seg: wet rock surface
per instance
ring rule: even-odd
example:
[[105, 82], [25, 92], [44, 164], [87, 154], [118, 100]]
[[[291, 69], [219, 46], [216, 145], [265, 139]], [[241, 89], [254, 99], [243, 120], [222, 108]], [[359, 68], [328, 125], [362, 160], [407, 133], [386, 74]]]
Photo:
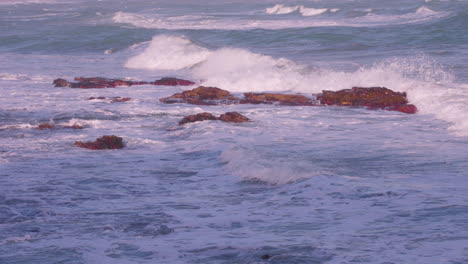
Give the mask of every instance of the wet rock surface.
[[409, 104], [405, 93], [396, 92], [384, 87], [354, 87], [351, 89], [347, 89], [336, 91], [323, 91], [320, 95], [308, 97], [304, 95], [296, 94], [266, 93], [245, 93], [242, 99], [237, 98], [228, 91], [213, 87], [206, 87], [200, 86], [200, 87], [160, 99], [161, 102], [169, 104], [174, 103], [184, 103], [200, 105], [208, 105], [231, 104], [237, 103], [244, 104], [274, 104], [290, 106], [310, 106], [331, 105], [342, 106], [365, 107], [372, 109], [381, 109], [412, 114], [417, 112], [416, 106]]
[[236, 112], [228, 112], [217, 117], [211, 114], [212, 113], [203, 112], [205, 113], [201, 113], [187, 116], [182, 119], [179, 123], [179, 125], [201, 121], [210, 120], [219, 120], [225, 122], [239, 123], [248, 122], [250, 121], [250, 119]]
[[124, 102], [130, 101], [132, 99], [128, 97], [112, 97], [108, 98], [101, 96], [98, 97], [91, 97], [87, 99], [90, 100], [104, 100], [109, 99], [111, 103]]
[[311, 98], [301, 95], [284, 94], [276, 93], [244, 93], [244, 99], [241, 100], [240, 103], [245, 104], [272, 104], [276, 103], [282, 105], [290, 105], [294, 106], [307, 105], [309, 106], [316, 105], [318, 104]]
[[407, 113], [415, 113], [417, 110], [415, 106], [409, 104], [405, 93], [396, 92], [384, 87], [354, 87], [351, 89], [347, 89], [336, 91], [323, 91], [323, 93], [317, 97], [321, 103], [327, 105], [348, 106], [367, 107], [371, 109], [382, 109]]
[[221, 116], [217, 119], [225, 122], [242, 123], [251, 121], [250, 120], [250, 119], [236, 112], [227, 112], [227, 113], [220, 115]]
[[204, 113], [200, 113], [192, 115], [187, 116], [182, 119], [179, 123], [179, 125], [183, 125], [183, 124], [196, 122], [200, 121], [211, 120], [217, 120], [217, 117], [209, 113], [205, 112]]
[[94, 150], [115, 149], [121, 149], [124, 147], [123, 140], [122, 138], [114, 135], [110, 135], [112, 136], [104, 136], [99, 138], [92, 142], [85, 142], [77, 141], [73, 144], [78, 147], [90, 149]]
[[164, 78], [159, 79], [161, 80], [157, 80], [150, 84], [157, 85], [176, 86], [186, 86], [193, 85], [196, 83], [188, 80], [187, 80], [170, 77], [166, 77]]
[[69, 129], [84, 129], [84, 127], [80, 125], [73, 125], [69, 126], [57, 125], [49, 123], [42, 123], [44, 124], [40, 124], [35, 128], [39, 130], [57, 129], [64, 129], [62, 128]]
[[126, 87], [138, 85], [149, 85], [147, 84], [156, 85], [164, 85], [177, 86], [192, 85], [196, 83], [186, 80], [170, 77], [166, 77], [156, 81], [155, 82], [137, 81], [124, 80], [99, 77], [75, 77], [74, 80], [76, 82], [70, 82], [64, 79], [59, 78], [53, 81], [53, 85], [56, 87], [83, 88], [81, 89], [101, 88], [105, 88]]
[[215, 87], [208, 87], [200, 86], [194, 89], [185, 91], [181, 93], [177, 93], [169, 97], [164, 98], [160, 99], [160, 101], [167, 104], [178, 103], [185, 103], [199, 105], [214, 105], [226, 103], [233, 103], [239, 100], [229, 92], [225, 90]]

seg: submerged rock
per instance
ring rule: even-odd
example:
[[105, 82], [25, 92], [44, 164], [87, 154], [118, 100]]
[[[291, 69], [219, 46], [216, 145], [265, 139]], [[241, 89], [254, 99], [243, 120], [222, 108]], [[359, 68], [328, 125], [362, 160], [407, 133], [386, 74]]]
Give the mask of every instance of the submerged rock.
[[42, 130], [51, 129], [59, 129], [63, 128], [72, 129], [84, 129], [84, 127], [80, 125], [76, 125], [67, 126], [59, 125], [57, 126], [53, 124], [49, 123], [44, 123], [37, 126], [36, 129]]
[[417, 110], [415, 106], [409, 104], [405, 93], [396, 92], [384, 87], [354, 87], [351, 89], [347, 89], [334, 92], [335, 91], [323, 91], [323, 93], [317, 97], [321, 103], [327, 105], [350, 106], [354, 106], [367, 107], [373, 109], [381, 109], [404, 112], [405, 113], [415, 113]]
[[113, 98], [111, 101], [111, 103], [124, 102], [130, 101], [132, 99], [128, 97], [115, 97], [117, 98]]
[[244, 93], [244, 98], [240, 102], [244, 104], [270, 104], [277, 103], [283, 105], [290, 105], [295, 106], [306, 105], [310, 106], [317, 105], [312, 98], [301, 95], [283, 94], [275, 93]]
[[241, 123], [250, 121], [250, 119], [236, 112], [228, 112], [219, 116], [220, 117], [216, 117], [210, 113], [204, 112], [205, 113], [201, 113], [184, 117], [179, 123], [179, 125], [182, 125], [186, 123], [190, 123], [195, 122], [209, 120], [219, 120], [225, 122]]
[[177, 93], [169, 97], [164, 98], [160, 99], [160, 101], [167, 104], [178, 103], [186, 103], [198, 105], [214, 105], [224, 103], [232, 103], [237, 102], [238, 98], [234, 96], [229, 92], [216, 87], [208, 87], [200, 86], [194, 89], [185, 91], [181, 93]]
[[74, 80], [76, 82], [69, 82], [64, 79], [57, 79], [53, 81], [54, 87], [61, 87], [80, 88], [84, 89], [99, 88], [105, 88], [126, 87], [138, 85], [146, 85], [150, 84], [155, 85], [170, 85], [174, 86], [179, 85], [192, 85], [196, 83], [186, 80], [175, 78], [169, 77], [163, 78], [154, 82], [136, 81], [123, 80], [119, 79], [114, 79], [99, 77], [75, 77]]
[[97, 140], [93, 142], [86, 142], [76, 141], [74, 144], [78, 147], [90, 149], [94, 150], [113, 149], [122, 149], [124, 146], [122, 137], [118, 137], [114, 135], [110, 135], [112, 136], [104, 136], [100, 138], [97, 138]]
[[98, 97], [89, 97], [88, 100], [97, 100], [95, 99], [100, 100], [105, 100], [106, 98], [107, 97], [100, 96]]
[[78, 125], [74, 124], [76, 125], [66, 126], [62, 126], [63, 128], [76, 129], [84, 129], [84, 126]]
[[42, 123], [44, 124], [40, 124], [35, 128], [41, 130], [50, 129], [54, 129], [55, 127], [55, 125], [54, 124], [46, 123]]
[[[130, 101], [132, 99], [128, 97], [112, 97], [110, 98], [109, 98], [111, 103], [124, 102]], [[100, 96], [98, 97], [91, 97], [87, 99], [89, 100], [105, 100], [108, 98]]]
[[186, 86], [193, 85], [196, 83], [194, 82], [186, 80], [170, 77], [166, 77], [164, 78], [159, 79], [161, 80], [157, 80], [150, 84], [157, 85], [176, 86]]

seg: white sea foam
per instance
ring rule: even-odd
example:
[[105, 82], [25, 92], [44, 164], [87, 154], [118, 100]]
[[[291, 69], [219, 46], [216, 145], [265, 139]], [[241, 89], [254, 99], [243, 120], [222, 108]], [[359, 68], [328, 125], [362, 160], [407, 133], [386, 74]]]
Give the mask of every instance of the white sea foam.
[[[354, 18], [320, 18], [318, 15], [328, 12], [339, 12], [338, 8], [325, 8], [317, 9], [300, 6], [290, 7], [279, 5], [267, 10], [268, 15], [286, 14], [298, 11], [302, 16], [302, 18], [272, 19], [267, 18], [259, 19], [256, 17], [233, 20], [225, 17], [220, 18], [215, 16], [183, 16], [167, 17], [156, 14], [137, 14], [122, 12], [114, 13], [113, 20], [116, 23], [130, 24], [137, 27], [145, 28], [168, 29], [174, 30], [183, 29], [209, 29], [232, 30], [245, 30], [261, 28], [266, 29], [306, 28], [311, 27], [341, 26], [352, 27], [373, 27], [377, 26], [419, 23], [441, 18], [447, 16], [448, 12], [440, 12], [434, 11], [425, 7], [420, 8], [414, 12], [400, 15], [377, 15], [371, 13], [365, 16]], [[308, 18], [317, 16], [317, 18], [311, 19]]]
[[299, 12], [304, 16], [312, 16], [319, 15], [328, 11], [330, 9], [326, 8], [322, 8], [318, 9], [312, 8], [307, 8], [303, 6], [300, 6], [299, 8]]
[[175, 70], [189, 67], [206, 59], [210, 52], [208, 49], [196, 45], [186, 38], [163, 35], [154, 37], [150, 44], [144, 52], [128, 60], [125, 66], [129, 68], [143, 68], [152, 69]]
[[278, 4], [274, 6], [269, 8], [266, 8], [266, 13], [271, 14], [288, 14], [298, 10], [299, 6], [287, 6], [280, 4]]
[[19, 73], [11, 73], [3, 72], [5, 73], [0, 73], [0, 80], [11, 81], [24, 81], [28, 80], [39, 81], [44, 80], [48, 80], [52, 77], [40, 75], [31, 75]]
[[328, 11], [335, 12], [336, 12], [340, 9], [317, 8], [309, 8], [302, 5], [292, 6], [287, 6], [280, 4], [278, 4], [274, 6], [266, 9], [266, 13], [269, 14], [289, 14], [299, 10], [299, 13], [303, 16], [313, 16], [321, 14]]

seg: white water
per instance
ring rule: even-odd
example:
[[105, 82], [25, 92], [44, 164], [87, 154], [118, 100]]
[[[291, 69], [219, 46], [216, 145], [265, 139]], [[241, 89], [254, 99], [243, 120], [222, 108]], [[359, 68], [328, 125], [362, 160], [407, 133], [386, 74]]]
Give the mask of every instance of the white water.
[[[266, 17], [252, 17], [248, 14], [244, 14], [243, 19], [234, 19], [222, 17], [217, 18], [215, 14], [208, 16], [192, 16], [188, 18], [185, 16], [165, 16], [157, 14], [137, 14], [125, 12], [116, 12], [111, 20], [116, 23], [130, 24], [136, 27], [155, 29], [169, 29], [173, 30], [182, 29], [208, 29], [231, 30], [268, 29], [274, 30], [276, 29], [299, 28], [339, 26], [350, 27], [373, 27], [389, 25], [412, 24], [438, 20], [449, 15], [447, 12], [437, 12], [423, 6], [412, 12], [399, 15], [387, 15], [370, 13], [366, 15], [352, 18], [344, 18], [340, 17], [332, 18], [326, 17], [321, 19], [319, 15], [329, 12], [333, 14], [339, 11], [339, 8], [313, 8], [301, 6], [291, 6], [278, 5], [265, 10]], [[268, 15], [281, 15], [293, 13], [297, 11], [301, 14], [301, 18], [270, 19]]]

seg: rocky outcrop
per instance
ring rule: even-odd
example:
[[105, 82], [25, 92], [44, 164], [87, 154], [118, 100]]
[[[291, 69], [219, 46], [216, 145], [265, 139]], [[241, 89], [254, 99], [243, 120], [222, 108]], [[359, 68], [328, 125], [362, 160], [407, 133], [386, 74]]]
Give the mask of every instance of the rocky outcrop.
[[159, 100], [164, 103], [186, 103], [200, 105], [216, 105], [225, 103], [258, 104], [273, 104], [293, 106], [309, 106], [330, 105], [345, 106], [366, 107], [370, 109], [381, 109], [412, 114], [417, 112], [416, 106], [409, 104], [405, 93], [396, 92], [384, 87], [355, 87], [348, 89], [337, 91], [324, 91], [315, 97], [308, 97], [303, 95], [293, 94], [267, 93], [244, 93], [244, 98], [240, 99], [234, 96], [230, 92], [214, 87], [205, 87], [201, 86], [197, 88], [173, 95]]
[[44, 123], [37, 126], [36, 129], [40, 130], [55, 129], [60, 129], [64, 128], [69, 129], [84, 129], [84, 127], [80, 125], [73, 125], [69, 126], [57, 125], [49, 123]]
[[187, 116], [182, 119], [179, 123], [179, 125], [182, 125], [186, 123], [191, 123], [200, 121], [211, 120], [217, 120], [218, 118], [209, 113], [205, 112], [203, 113], [201, 113]]
[[77, 141], [73, 144], [78, 147], [90, 149], [94, 150], [115, 149], [122, 149], [124, 146], [122, 137], [118, 137], [114, 135], [110, 135], [112, 136], [104, 136], [100, 138], [97, 138], [97, 140], [92, 142], [85, 142]]
[[278, 104], [282, 105], [301, 106], [305, 105], [310, 106], [317, 105], [317, 103], [311, 98], [301, 95], [284, 94], [274, 93], [244, 93], [244, 99], [241, 100], [240, 103], [245, 104]]
[[200, 86], [194, 89], [185, 91], [181, 93], [177, 93], [169, 97], [164, 98], [160, 99], [160, 101], [167, 104], [178, 103], [186, 103], [198, 105], [213, 105], [231, 103], [238, 101], [238, 98], [234, 96], [229, 92], [216, 87], [208, 87]]
[[149, 85], [147, 84], [156, 85], [168, 85], [175, 86], [179, 85], [181, 86], [188, 85], [192, 85], [196, 83], [190, 81], [171, 77], [162, 78], [153, 82], [137, 81], [132, 81], [126, 80], [105, 78], [99, 77], [77, 77], [73, 79], [76, 82], [70, 82], [64, 79], [59, 78], [53, 81], [54, 86], [57, 87], [82, 88], [82, 89], [101, 88], [105, 88], [126, 87], [138, 85]]
[[225, 114], [219, 115], [221, 116], [217, 119], [225, 122], [229, 122], [240, 123], [249, 122], [250, 120], [250, 119], [236, 112], [226, 112]]
[[175, 86], [185, 86], [194, 85], [195, 83], [191, 81], [181, 79], [170, 77], [164, 77], [166, 78], [161, 78], [161, 79], [151, 83], [151, 84], [156, 85]]
[[217, 117], [209, 113], [205, 112], [201, 113], [184, 117], [179, 123], [179, 125], [183, 125], [183, 124], [201, 121], [210, 120], [219, 120], [225, 122], [241, 123], [250, 121], [250, 119], [236, 112], [228, 112]]
[[417, 110], [415, 106], [409, 104], [405, 93], [396, 92], [384, 87], [354, 87], [351, 89], [347, 89], [334, 92], [335, 91], [323, 91], [323, 93], [317, 97], [320, 102], [326, 105], [349, 106], [367, 107], [371, 109], [382, 109], [407, 113], [415, 113]]

